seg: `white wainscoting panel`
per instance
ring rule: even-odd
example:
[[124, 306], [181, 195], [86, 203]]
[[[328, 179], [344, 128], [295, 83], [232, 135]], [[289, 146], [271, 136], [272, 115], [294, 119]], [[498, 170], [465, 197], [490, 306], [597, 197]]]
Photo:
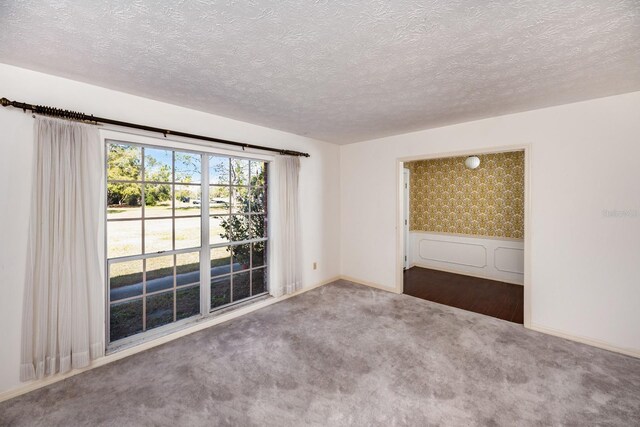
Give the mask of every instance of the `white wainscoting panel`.
[[524, 249], [499, 246], [494, 249], [494, 266], [497, 271], [520, 274], [524, 274]]
[[523, 240], [482, 237], [478, 237], [441, 233], [430, 233], [411, 231], [410, 236], [410, 247], [411, 265], [447, 271], [522, 285], [524, 277], [524, 244]]
[[487, 266], [487, 250], [483, 245], [463, 242], [449, 241], [440, 239], [426, 238], [419, 240], [418, 248], [420, 259], [424, 260], [454, 264], [479, 268], [483, 268]]

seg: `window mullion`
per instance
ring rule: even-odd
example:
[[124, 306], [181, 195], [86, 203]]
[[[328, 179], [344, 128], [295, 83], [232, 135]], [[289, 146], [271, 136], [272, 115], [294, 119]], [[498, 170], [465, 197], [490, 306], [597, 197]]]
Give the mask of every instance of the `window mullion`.
[[[146, 220], [145, 213], [146, 200], [145, 197], [145, 148], [141, 146], [141, 164], [140, 166], [141, 174], [140, 178], [141, 182], [141, 234], [141, 254], [146, 254], [145, 231]], [[143, 268], [143, 277], [142, 275], [143, 282], [142, 305], [142, 332], [146, 331], [147, 305], [146, 291], [147, 285], [147, 261], [144, 257], [142, 262]]]
[[[176, 183], [177, 179], [175, 170], [176, 166], [176, 151], [172, 150], [172, 182], [170, 186], [171, 207], [172, 219], [172, 250], [176, 251], [176, 219], [175, 221], [176, 213], [175, 199]], [[177, 256], [174, 251], [172, 256], [173, 268], [173, 287], [172, 291], [173, 295], [173, 322], [177, 321], [177, 293], [176, 289], [177, 285]]]
[[201, 314], [205, 315], [209, 313], [211, 300], [210, 295], [210, 284], [211, 280], [210, 261], [210, 231], [209, 227], [210, 217], [209, 188], [209, 155], [203, 153], [201, 164], [201, 183], [202, 187], [201, 192], [201, 242], [200, 273], [201, 280], [200, 289], [200, 306]]

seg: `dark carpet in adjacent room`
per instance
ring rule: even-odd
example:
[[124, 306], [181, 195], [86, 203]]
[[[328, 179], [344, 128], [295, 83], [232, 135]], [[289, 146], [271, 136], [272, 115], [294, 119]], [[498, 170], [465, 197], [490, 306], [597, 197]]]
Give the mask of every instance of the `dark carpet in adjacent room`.
[[247, 426], [441, 425], [454, 426], [485, 425], [517, 426], [540, 425], [636, 425], [640, 417], [640, 360], [532, 331], [517, 324], [415, 298], [341, 281], [315, 289], [252, 313], [68, 379], [0, 404], [1, 426], [199, 426], [222, 425]]
[[524, 299], [523, 286], [492, 280], [419, 267], [413, 267], [404, 271], [404, 293], [415, 297], [482, 314], [521, 324], [523, 323], [523, 303]]

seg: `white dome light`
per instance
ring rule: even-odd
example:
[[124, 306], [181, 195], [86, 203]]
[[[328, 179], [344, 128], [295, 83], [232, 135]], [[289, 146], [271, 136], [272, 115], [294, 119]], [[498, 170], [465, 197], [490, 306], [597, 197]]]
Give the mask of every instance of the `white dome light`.
[[470, 156], [465, 159], [465, 166], [469, 169], [476, 169], [480, 164], [480, 159], [476, 156]]

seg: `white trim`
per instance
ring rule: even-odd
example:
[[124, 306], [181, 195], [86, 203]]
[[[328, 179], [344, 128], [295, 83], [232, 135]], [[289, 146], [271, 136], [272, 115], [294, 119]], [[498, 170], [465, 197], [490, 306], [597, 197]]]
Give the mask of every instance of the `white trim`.
[[448, 152], [426, 154], [403, 157], [397, 159], [398, 161], [405, 162], [433, 159], [455, 157], [459, 157], [475, 155], [481, 155], [522, 151], [530, 147], [530, 144], [515, 144], [517, 145], [499, 146], [489, 147], [476, 149], [460, 150]]
[[640, 349], [627, 348], [615, 346], [599, 340], [575, 335], [555, 329], [533, 323], [528, 328], [528, 329], [542, 333], [577, 342], [621, 354], [636, 358], [640, 358]]
[[454, 237], [480, 238], [484, 240], [496, 240], [505, 241], [520, 242], [524, 242], [524, 239], [520, 238], [502, 237], [491, 236], [479, 235], [468, 234], [464, 233], [442, 232], [435, 231], [421, 230], [415, 229], [417, 230], [410, 230], [410, 232], [415, 233], [425, 233], [435, 235]]
[[136, 346], [130, 347], [95, 360], [86, 368], [72, 370], [64, 374], [58, 374], [39, 380], [32, 381], [19, 386], [13, 389], [0, 393], [0, 402], [2, 402], [49, 385], [87, 371], [116, 361], [172, 341], [202, 330], [231, 320], [293, 297], [314, 289], [336, 281], [341, 277], [335, 277], [302, 289], [291, 294], [278, 297], [273, 297], [250, 304], [245, 307], [241, 307], [236, 310], [213, 317], [205, 318], [191, 326], [171, 334], [165, 335], [155, 339], [143, 342]]
[[404, 180], [403, 191], [404, 203], [405, 209], [403, 217], [403, 234], [405, 242], [404, 247], [404, 263], [403, 267], [408, 269], [411, 262], [410, 240], [409, 235], [410, 237], [410, 219], [409, 215], [410, 209], [410, 188], [411, 171], [407, 168], [403, 168], [403, 174]]
[[403, 177], [404, 162], [419, 160], [476, 155], [517, 151], [524, 151], [525, 182], [524, 187], [524, 249], [525, 253], [524, 260], [524, 327], [531, 327], [531, 307], [532, 303], [531, 292], [532, 281], [531, 262], [532, 249], [531, 244], [531, 175], [530, 170], [532, 151], [531, 143], [516, 145], [489, 147], [481, 149], [473, 149], [450, 152], [435, 153], [396, 158], [396, 284], [394, 292], [403, 294], [403, 269], [404, 265], [403, 258], [403, 235], [402, 222], [404, 210], [403, 192], [402, 194], [404, 175]]
[[533, 252], [532, 247], [532, 219], [531, 196], [531, 168], [533, 151], [531, 144], [523, 145], [524, 153], [524, 236], [524, 285], [523, 322], [525, 327], [530, 328], [532, 321], [531, 316], [533, 302], [532, 301], [532, 256]]

